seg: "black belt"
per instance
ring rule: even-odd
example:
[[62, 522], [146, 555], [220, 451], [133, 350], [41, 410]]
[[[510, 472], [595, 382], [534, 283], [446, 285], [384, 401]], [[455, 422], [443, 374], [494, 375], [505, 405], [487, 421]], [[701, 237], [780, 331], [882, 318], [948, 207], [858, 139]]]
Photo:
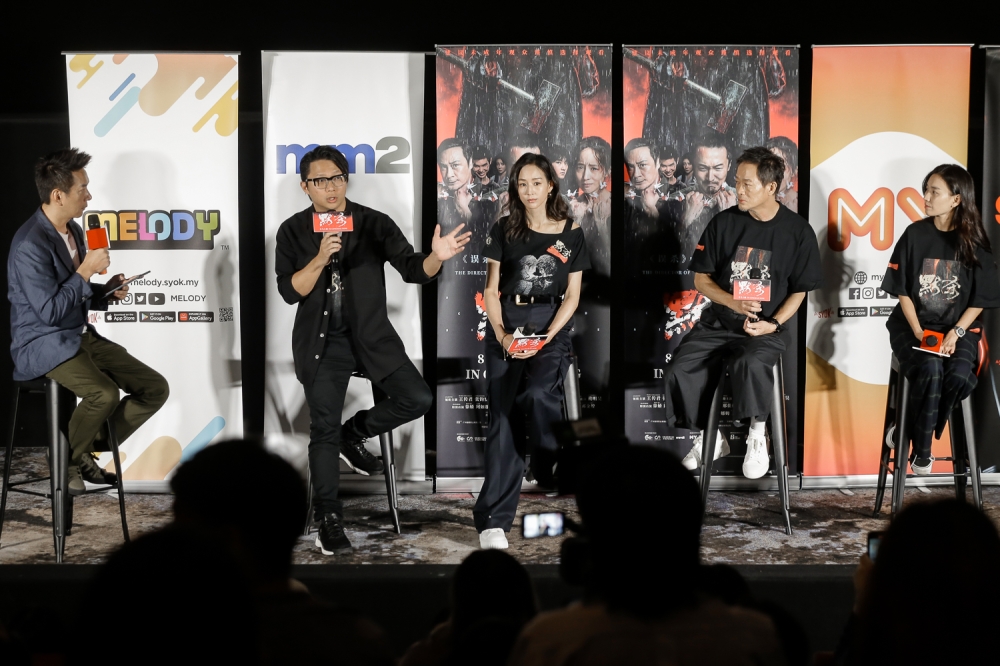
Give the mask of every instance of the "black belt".
[[529, 296], [517, 294], [510, 294], [501, 296], [502, 301], [510, 302], [516, 305], [547, 304], [562, 303], [563, 296], [545, 295], [539, 295]]

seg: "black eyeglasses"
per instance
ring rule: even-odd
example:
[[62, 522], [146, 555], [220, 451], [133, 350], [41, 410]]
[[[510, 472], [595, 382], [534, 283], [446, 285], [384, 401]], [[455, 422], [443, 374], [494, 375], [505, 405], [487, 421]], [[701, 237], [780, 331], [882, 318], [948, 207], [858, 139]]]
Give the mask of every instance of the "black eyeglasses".
[[310, 179], [306, 179], [306, 183], [312, 183], [317, 189], [327, 189], [331, 184], [335, 187], [340, 187], [346, 184], [347, 180], [347, 174], [340, 174], [330, 177], [321, 177]]

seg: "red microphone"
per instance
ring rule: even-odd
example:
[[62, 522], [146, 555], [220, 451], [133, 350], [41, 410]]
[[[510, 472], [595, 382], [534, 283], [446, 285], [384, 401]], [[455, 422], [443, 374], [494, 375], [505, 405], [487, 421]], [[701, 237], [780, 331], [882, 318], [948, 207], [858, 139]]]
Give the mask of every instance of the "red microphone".
[[[88, 251], [92, 251], [96, 249], [109, 248], [109, 239], [107, 229], [101, 225], [98, 214], [90, 214], [87, 218], [87, 224], [88, 228], [86, 232]], [[103, 275], [107, 274], [107, 268], [98, 274]]]

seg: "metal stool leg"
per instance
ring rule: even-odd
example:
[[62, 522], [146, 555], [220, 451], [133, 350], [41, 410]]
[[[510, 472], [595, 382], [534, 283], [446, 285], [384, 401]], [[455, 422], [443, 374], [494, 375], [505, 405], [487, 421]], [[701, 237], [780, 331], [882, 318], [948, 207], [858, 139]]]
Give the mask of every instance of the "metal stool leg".
[[46, 393], [51, 465], [51, 487], [54, 543], [57, 563], [62, 563], [63, 559], [65, 541], [67, 504], [73, 500], [68, 491], [69, 443], [59, 430], [59, 385], [54, 381], [49, 380]]
[[[890, 373], [886, 402], [884, 423], [880, 445], [880, 461], [875, 502], [873, 513], [873, 518], [879, 517], [884, 498], [891, 455], [894, 449], [886, 442], [886, 436], [894, 421], [895, 415], [895, 408], [894, 393], [898, 387], [898, 373], [894, 368]], [[892, 499], [890, 494], [890, 508]]]
[[119, 444], [115, 428], [110, 418], [107, 422], [110, 448], [111, 449], [117, 477], [116, 487], [119, 500], [120, 510], [124, 541], [129, 544], [130, 538], [127, 522], [124, 494], [124, 482], [119, 450]]
[[314, 504], [313, 497], [313, 485], [311, 479], [311, 471], [307, 468], [307, 476], [308, 480], [307, 485], [307, 508], [304, 522], [303, 535], [308, 537], [313, 523], [313, 508]]
[[20, 395], [20, 389], [15, 385], [12, 394], [9, 436], [6, 447], [3, 475], [2, 499], [0, 499], [0, 538], [2, 538], [2, 531], [5, 519], [5, 514], [10, 476], [11, 463], [17, 420], [17, 413]]
[[902, 509], [909, 455], [910, 439], [908, 424], [909, 418], [909, 382], [902, 371], [900, 371], [897, 385], [896, 408], [897, 419], [894, 457], [892, 514], [894, 515]]
[[401, 534], [401, 526], [398, 511], [398, 500], [396, 486], [394, 458], [393, 439], [392, 432], [390, 431], [379, 435], [379, 440], [382, 453], [385, 480], [391, 518], [397, 534]]
[[970, 473], [974, 501], [977, 508], [982, 510], [981, 470], [978, 461], [977, 448], [975, 438], [975, 429], [972, 396], [970, 395], [960, 405], [963, 417], [964, 438]]
[[703, 517], [707, 507], [707, 501], [714, 458], [720, 415], [725, 375], [725, 370], [718, 382], [712, 401], [707, 425], [703, 433], [701, 477], [700, 481], [701, 486]]
[[967, 501], [966, 498], [967, 476], [966, 478], [967, 467], [965, 449], [964, 434], [960, 430], [956, 430], [956, 420], [954, 412], [948, 418], [949, 435], [953, 470], [952, 470], [955, 486], [956, 499], [963, 502]]
[[773, 367], [774, 393], [771, 413], [772, 445], [780, 496], [787, 535], [792, 535], [788, 481], [786, 422], [786, 413], [784, 401], [783, 368], [781, 356]]

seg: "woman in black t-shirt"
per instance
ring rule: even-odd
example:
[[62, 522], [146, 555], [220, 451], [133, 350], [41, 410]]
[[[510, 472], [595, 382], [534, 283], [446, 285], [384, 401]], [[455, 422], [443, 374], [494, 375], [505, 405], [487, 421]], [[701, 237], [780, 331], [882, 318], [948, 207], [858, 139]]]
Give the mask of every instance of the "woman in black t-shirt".
[[[957, 165], [940, 165], [930, 172], [923, 182], [926, 218], [910, 225], [895, 246], [882, 285], [884, 292], [898, 296], [899, 302], [887, 321], [891, 346], [900, 364], [900, 369], [911, 382], [912, 423], [909, 430], [914, 449], [913, 472], [920, 475], [930, 474], [932, 468], [931, 445], [932, 434], [939, 437], [955, 405], [972, 393], [977, 383], [978, 345], [982, 332], [978, 317], [983, 309], [1000, 306], [1000, 285], [991, 249], [976, 206], [974, 185], [969, 172]], [[940, 350], [949, 356], [943, 357], [917, 350], [926, 331], [935, 331], [944, 337]], [[887, 442], [892, 440], [894, 425], [887, 435]]]
[[[485, 451], [485, 480], [473, 513], [482, 548], [508, 548], [505, 533], [513, 526], [524, 470], [524, 440], [528, 438], [534, 475], [541, 482], [551, 481], [557, 443], [550, 426], [560, 419], [564, 380], [569, 361], [571, 321], [579, 300], [582, 271], [590, 267], [583, 229], [571, 220], [566, 202], [559, 195], [559, 181], [548, 158], [527, 152], [512, 167], [509, 188], [509, 216], [500, 219], [491, 229], [483, 251], [488, 267], [484, 298], [493, 335], [487, 333], [485, 361], [490, 415]], [[518, 328], [524, 333], [546, 334], [546, 342], [539, 350], [508, 352]], [[515, 406], [523, 413], [511, 419]]]

